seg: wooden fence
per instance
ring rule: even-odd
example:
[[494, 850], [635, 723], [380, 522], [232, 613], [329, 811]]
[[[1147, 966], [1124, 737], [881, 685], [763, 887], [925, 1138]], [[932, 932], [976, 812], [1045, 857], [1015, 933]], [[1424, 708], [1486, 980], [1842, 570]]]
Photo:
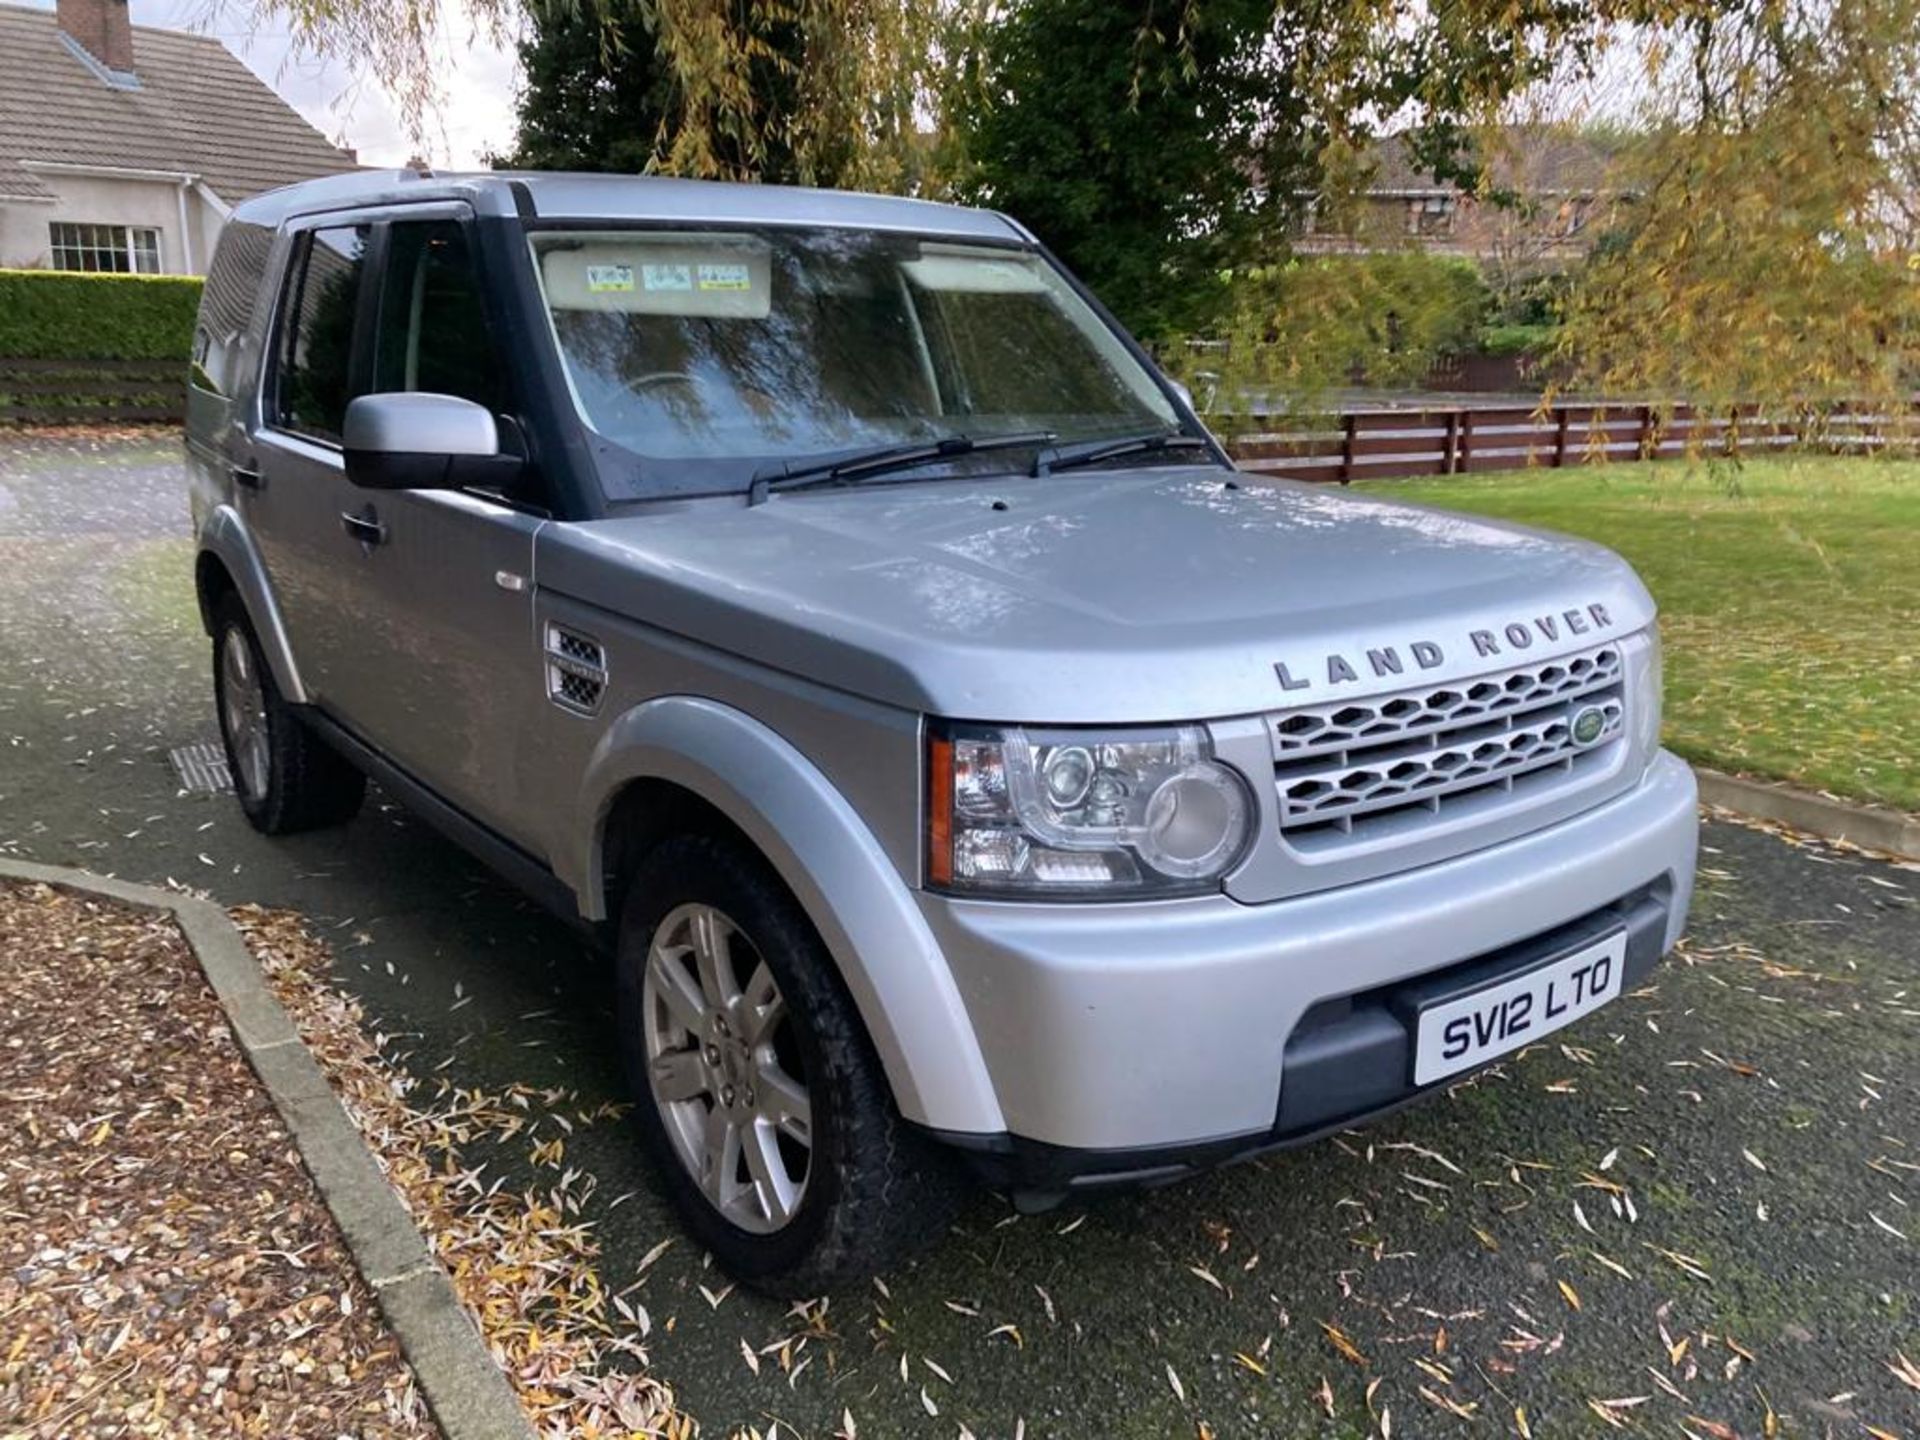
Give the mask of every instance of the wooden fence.
[[1521, 468], [1646, 461], [1696, 454], [1752, 455], [1804, 446], [1840, 453], [1865, 453], [1893, 443], [1912, 445], [1920, 436], [1920, 405], [1889, 414], [1867, 409], [1844, 409], [1791, 420], [1766, 419], [1749, 406], [1730, 414], [1698, 412], [1691, 408], [1566, 402], [1543, 408], [1464, 406], [1423, 409], [1360, 409], [1308, 423], [1319, 428], [1260, 431], [1258, 419], [1220, 425], [1229, 449], [1242, 468], [1255, 473], [1345, 484], [1353, 480], [1479, 473]]
[[185, 415], [187, 366], [181, 361], [117, 361], [16, 359], [0, 358], [0, 424], [31, 425], [181, 423]]

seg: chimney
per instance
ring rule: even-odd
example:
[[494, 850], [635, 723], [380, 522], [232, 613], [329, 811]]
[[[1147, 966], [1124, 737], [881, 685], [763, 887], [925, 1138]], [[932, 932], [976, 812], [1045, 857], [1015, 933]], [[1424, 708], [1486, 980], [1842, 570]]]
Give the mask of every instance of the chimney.
[[127, 0], [57, 0], [56, 15], [59, 28], [106, 70], [130, 76], [135, 69]]

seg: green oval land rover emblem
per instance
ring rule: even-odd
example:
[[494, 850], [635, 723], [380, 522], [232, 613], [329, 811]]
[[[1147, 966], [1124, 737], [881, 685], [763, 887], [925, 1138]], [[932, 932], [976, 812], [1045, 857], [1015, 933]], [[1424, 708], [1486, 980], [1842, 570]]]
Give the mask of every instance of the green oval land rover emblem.
[[1581, 708], [1574, 716], [1571, 723], [1571, 735], [1576, 745], [1583, 747], [1591, 746], [1600, 738], [1605, 728], [1606, 721], [1604, 711], [1595, 705]]

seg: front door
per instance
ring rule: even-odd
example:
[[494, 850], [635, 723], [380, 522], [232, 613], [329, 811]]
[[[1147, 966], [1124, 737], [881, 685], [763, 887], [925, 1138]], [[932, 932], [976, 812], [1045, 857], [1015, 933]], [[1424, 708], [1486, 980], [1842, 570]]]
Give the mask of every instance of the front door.
[[[532, 848], [538, 832], [527, 824], [520, 775], [524, 755], [534, 753], [526, 729], [541, 720], [544, 671], [534, 630], [532, 571], [534, 537], [544, 521], [539, 491], [524, 486], [512, 494], [465, 491], [357, 492], [369, 526], [349, 541], [381, 622], [362, 638], [357, 664], [366, 683], [353, 705], [369, 739], [405, 770], [484, 824]], [[493, 410], [512, 445], [515, 389], [495, 333], [464, 216], [448, 213], [391, 221], [380, 249], [378, 294], [370, 309], [369, 393], [411, 391], [454, 395]]]
[[518, 775], [523, 726], [536, 721], [543, 672], [533, 632], [531, 567], [534, 537], [543, 522], [537, 494], [362, 490], [346, 479], [340, 441], [347, 403], [358, 394], [418, 390], [470, 398], [503, 417], [513, 412], [512, 382], [495, 347], [467, 233], [465, 208], [438, 205], [401, 219], [318, 228], [297, 237], [259, 442], [262, 482], [249, 507], [310, 698], [362, 741], [483, 824], [530, 847], [537, 835], [525, 821]]

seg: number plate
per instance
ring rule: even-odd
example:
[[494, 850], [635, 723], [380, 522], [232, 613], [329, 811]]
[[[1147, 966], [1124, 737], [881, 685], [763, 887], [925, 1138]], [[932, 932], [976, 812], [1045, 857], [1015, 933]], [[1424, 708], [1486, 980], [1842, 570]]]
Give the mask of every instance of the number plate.
[[1578, 951], [1549, 962], [1523, 974], [1429, 1006], [1419, 1012], [1413, 1077], [1417, 1085], [1425, 1085], [1473, 1067], [1562, 1028], [1618, 996], [1623, 982], [1626, 936], [1621, 930]]

